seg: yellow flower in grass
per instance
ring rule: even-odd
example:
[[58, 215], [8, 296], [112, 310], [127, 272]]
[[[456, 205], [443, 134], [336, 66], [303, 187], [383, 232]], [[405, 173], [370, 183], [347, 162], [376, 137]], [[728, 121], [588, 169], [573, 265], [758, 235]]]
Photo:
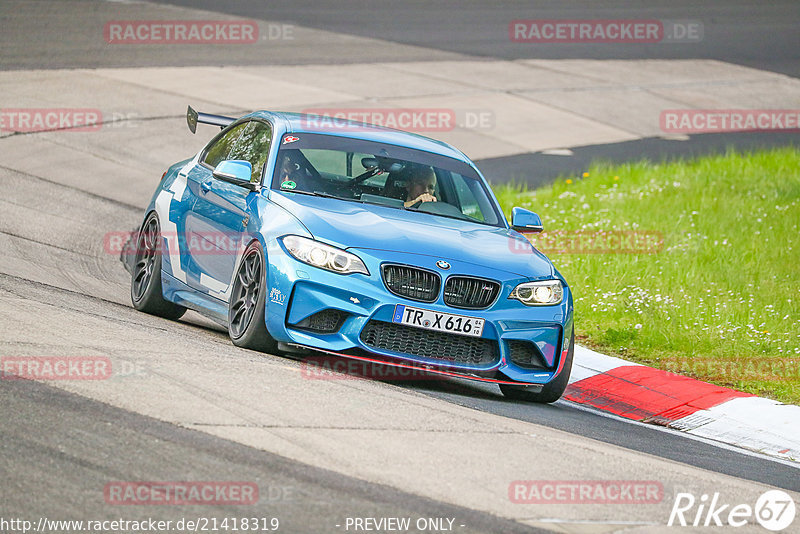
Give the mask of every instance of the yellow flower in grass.
[[619, 179], [619, 176], [614, 176], [613, 180], [614, 179], [616, 181], [620, 180]]
[[584, 172], [582, 176], [584, 177], [582, 178], [586, 178], [589, 177], [589, 173], [588, 172]]
[[567, 179], [566, 182], [566, 184], [572, 184], [573, 180], [572, 182], [572, 179]]

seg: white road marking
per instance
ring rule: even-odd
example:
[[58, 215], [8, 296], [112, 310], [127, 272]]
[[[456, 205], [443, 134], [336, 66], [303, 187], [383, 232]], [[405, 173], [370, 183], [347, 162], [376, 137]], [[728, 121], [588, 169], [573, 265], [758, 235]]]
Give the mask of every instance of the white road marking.
[[560, 400], [556, 403], [563, 403], [582, 411], [589, 412], [604, 417], [630, 424], [645, 427], [657, 431], [679, 436], [747, 456], [761, 459], [800, 469], [800, 464], [789, 460], [770, 456], [733, 445], [712, 438], [689, 433], [661, 426], [641, 422], [625, 418], [588, 406], [565, 400]]

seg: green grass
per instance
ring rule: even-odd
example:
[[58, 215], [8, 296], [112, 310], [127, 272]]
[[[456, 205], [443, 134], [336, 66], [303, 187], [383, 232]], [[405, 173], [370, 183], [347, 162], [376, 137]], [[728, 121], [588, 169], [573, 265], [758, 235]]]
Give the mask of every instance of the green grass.
[[558, 180], [550, 186], [530, 191], [518, 186], [501, 186], [494, 189], [508, 216], [512, 206], [521, 206], [539, 213], [550, 238], [530, 237], [544, 249], [553, 249], [554, 240], [572, 232], [635, 231], [660, 232], [664, 240], [660, 250], [652, 253], [562, 253], [545, 251], [570, 284], [574, 297], [577, 335], [580, 343], [623, 358], [790, 403], [800, 403], [800, 156], [799, 150], [788, 148], [746, 154], [730, 153], [685, 162], [659, 163], [644, 162], [613, 166], [597, 163], [581, 176]]

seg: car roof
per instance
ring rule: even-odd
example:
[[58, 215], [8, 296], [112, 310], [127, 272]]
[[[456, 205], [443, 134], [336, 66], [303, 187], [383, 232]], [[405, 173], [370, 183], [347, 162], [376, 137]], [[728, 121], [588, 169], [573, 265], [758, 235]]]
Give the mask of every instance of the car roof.
[[[474, 165], [462, 152], [447, 143], [417, 134], [395, 129], [349, 120], [302, 113], [266, 111], [262, 110], [251, 114], [249, 116], [266, 119], [283, 119], [286, 125], [286, 133], [314, 133], [347, 137], [401, 146], [433, 153], [456, 159]], [[321, 126], [319, 123], [321, 119], [325, 121]]]

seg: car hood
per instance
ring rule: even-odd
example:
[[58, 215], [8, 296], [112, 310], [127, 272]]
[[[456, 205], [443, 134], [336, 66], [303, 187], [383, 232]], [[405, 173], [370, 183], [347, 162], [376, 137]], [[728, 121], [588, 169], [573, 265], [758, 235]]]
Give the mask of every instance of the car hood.
[[270, 191], [270, 199], [294, 215], [316, 239], [344, 248], [383, 250], [419, 254], [452, 261], [461, 261], [535, 279], [555, 276], [554, 268], [548, 259], [531, 245], [523, 236], [512, 230], [418, 212], [412, 212], [371, 204], [298, 194]]

